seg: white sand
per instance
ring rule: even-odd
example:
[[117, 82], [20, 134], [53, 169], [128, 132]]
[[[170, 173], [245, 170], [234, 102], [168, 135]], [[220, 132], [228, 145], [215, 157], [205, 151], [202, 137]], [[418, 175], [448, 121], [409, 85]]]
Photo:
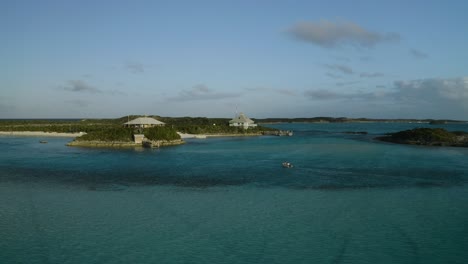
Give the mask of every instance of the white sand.
[[0, 131], [0, 135], [19, 136], [25, 136], [46, 137], [78, 137], [83, 135], [87, 133], [82, 132], [78, 133], [65, 133], [51, 132], [31, 131]]

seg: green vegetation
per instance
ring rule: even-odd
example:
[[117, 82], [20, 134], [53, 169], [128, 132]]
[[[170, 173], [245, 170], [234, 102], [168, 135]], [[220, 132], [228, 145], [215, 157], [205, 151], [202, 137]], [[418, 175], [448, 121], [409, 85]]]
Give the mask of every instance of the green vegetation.
[[258, 126], [253, 128], [245, 129], [237, 127], [232, 127], [226, 124], [222, 125], [193, 125], [177, 126], [177, 130], [183, 133], [196, 134], [242, 134], [259, 133], [263, 131], [269, 131], [274, 129]]
[[[100, 137], [99, 134], [108, 133], [105, 131], [114, 131], [111, 133], [116, 133], [122, 126], [126, 122], [140, 116], [126, 116], [115, 119], [99, 119], [67, 120], [0, 120], [0, 131], [36, 131], [53, 132], [72, 133], [83, 132], [95, 134], [96, 139]], [[183, 133], [198, 134], [235, 134], [258, 133], [264, 131], [276, 130], [270, 128], [259, 126], [255, 128], [244, 129], [235, 127], [230, 127], [228, 118], [185, 117], [171, 117], [149, 116], [166, 123], [166, 127], [170, 128]]]
[[336, 118], [330, 117], [314, 117], [312, 118], [274, 118], [258, 119], [254, 119], [255, 122], [260, 123], [340, 123], [363, 122], [409, 122], [418, 123], [416, 122], [425, 123], [436, 124], [459, 123], [466, 123], [466, 121], [450, 120], [444, 120], [422, 119], [381, 119], [359, 118], [352, 118], [340, 117]]
[[[56, 132], [69, 133], [84, 132], [88, 133], [93, 132], [97, 132], [113, 128], [120, 128], [122, 124], [140, 116], [127, 116], [115, 119], [56, 119], [46, 120], [42, 119], [20, 120], [0, 120], [0, 131], [33, 131]], [[270, 131], [275, 129], [259, 126], [255, 128], [243, 129], [229, 126], [229, 118], [184, 117], [171, 117], [149, 116], [166, 123], [166, 127], [170, 127], [182, 133], [199, 134], [235, 134], [258, 133], [264, 131]], [[449, 120], [437, 120], [427, 119], [423, 120], [403, 119], [384, 119], [348, 118], [342, 117], [338, 118], [324, 117], [316, 117], [312, 118], [282, 118], [252, 119], [257, 123], [282, 123], [305, 122], [329, 122], [333, 123], [358, 122], [432, 122], [432, 124], [443, 123], [461, 123], [461, 121]]]
[[133, 129], [121, 127], [113, 127], [111, 128], [107, 128], [99, 130], [89, 132], [88, 134], [76, 138], [77, 141], [97, 141], [116, 142], [114, 141], [123, 142], [132, 142], [133, 140]]
[[104, 130], [108, 128], [115, 127], [119, 127], [122, 125], [113, 119], [101, 119], [79, 120], [57, 120], [59, 119], [45, 120], [40, 119], [38, 120], [32, 119], [30, 120], [0, 120], [0, 131], [35, 131], [54, 132], [65, 133], [90, 132]]
[[415, 129], [402, 131], [377, 138], [379, 140], [396, 143], [403, 144], [421, 145], [438, 146], [461, 146], [468, 147], [468, 132], [450, 132], [444, 129], [440, 128], [417, 128]]
[[158, 127], [143, 129], [124, 128], [123, 124], [130, 120], [132, 120], [140, 116], [126, 116], [115, 119], [65, 119], [59, 120], [55, 119], [49, 120], [0, 120], [0, 131], [40, 131], [49, 132], [72, 133], [85, 132], [86, 134], [69, 143], [70, 146], [109, 147], [131, 147], [135, 145], [134, 142], [133, 134], [144, 134], [147, 139], [154, 141], [158, 141], [158, 146], [163, 145], [167, 145], [180, 144], [180, 137], [177, 132], [196, 134], [236, 134], [259, 133], [268, 130], [275, 130], [269, 128], [259, 127], [245, 130], [241, 128], [229, 127], [229, 119], [225, 118], [185, 117], [172, 118], [168, 117], [150, 116], [167, 124], [163, 127]]
[[175, 118], [155, 117], [157, 119], [162, 121], [166, 123], [166, 126], [170, 126], [174, 128], [178, 131], [183, 133], [196, 134], [236, 134], [259, 133], [265, 131], [276, 130], [274, 129], [260, 126], [252, 128], [246, 129], [235, 127], [230, 127], [228, 122], [232, 119], [224, 118], [217, 118], [195, 117], [179, 117]]
[[112, 127], [106, 128], [100, 130], [92, 131], [87, 134], [80, 137], [76, 138], [77, 141], [94, 141], [117, 142], [133, 142], [133, 133], [143, 133], [147, 139], [154, 140], [176, 140], [180, 138], [175, 129], [168, 127], [156, 127], [144, 129], [143, 131], [136, 131], [131, 128], [125, 128], [121, 126], [116, 126]]
[[151, 127], [153, 128], [148, 128], [143, 131], [146, 138], [150, 140], [176, 140], [180, 139], [180, 136], [178, 135], [176, 130], [170, 127]]

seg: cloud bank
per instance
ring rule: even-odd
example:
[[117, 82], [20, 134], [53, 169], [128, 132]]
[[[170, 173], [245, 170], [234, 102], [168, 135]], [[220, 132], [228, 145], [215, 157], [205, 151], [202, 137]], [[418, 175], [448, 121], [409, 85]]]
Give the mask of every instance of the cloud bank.
[[[464, 120], [468, 120], [468, 77], [463, 77], [459, 78], [431, 78], [415, 80], [400, 81], [395, 81], [392, 87], [388, 88], [381, 86], [376, 90], [368, 92], [357, 91], [353, 92], [342, 92], [323, 89], [305, 91], [304, 96], [310, 100], [326, 102], [326, 101], [333, 101], [334, 105], [338, 100], [341, 107], [352, 106], [358, 105], [362, 108], [362, 103], [386, 106], [393, 106], [392, 110], [401, 109], [402, 117], [415, 116], [425, 116], [429, 118], [441, 117], [448, 118], [456, 118]], [[373, 109], [366, 109], [367, 112], [372, 113]], [[377, 110], [381, 111], [386, 110], [382, 108]]]
[[388, 42], [400, 41], [400, 36], [395, 33], [379, 33], [368, 30], [352, 22], [334, 22], [326, 20], [322, 20], [317, 22], [300, 22], [287, 29], [287, 33], [294, 38], [298, 40], [307, 42], [325, 48], [333, 48], [343, 46], [354, 46], [367, 48], [371, 48], [378, 44]]
[[398, 99], [403, 101], [412, 100], [424, 101], [437, 103], [443, 101], [468, 105], [468, 77], [464, 77], [460, 78], [449, 78], [445, 79], [437, 78], [425, 79], [406, 81], [395, 81], [394, 85], [396, 89], [395, 96]]
[[[401, 102], [419, 102], [423, 101], [436, 104], [444, 101], [462, 105], [466, 104], [468, 107], [468, 77], [462, 77], [460, 78], [430, 78], [417, 80], [401, 81], [395, 81], [392, 89], [385, 91], [379, 90], [376, 92], [362, 93], [364, 92], [347, 93], [330, 91], [325, 89], [311, 90], [305, 92], [305, 96], [311, 99], [325, 100], [346, 99], [378, 99], [391, 100]], [[381, 88], [385, 88], [385, 86], [378, 86]], [[351, 82], [348, 84], [355, 83], [356, 82]]]

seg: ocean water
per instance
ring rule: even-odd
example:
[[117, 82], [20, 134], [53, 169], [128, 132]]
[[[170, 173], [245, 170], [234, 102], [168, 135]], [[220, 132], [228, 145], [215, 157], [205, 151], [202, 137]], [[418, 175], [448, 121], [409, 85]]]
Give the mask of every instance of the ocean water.
[[[376, 135], [427, 125], [395, 123], [353, 123], [348, 124], [277, 124], [272, 127], [294, 130], [294, 137], [258, 137], [191, 139], [185, 145], [158, 149], [105, 149], [73, 148], [64, 146], [71, 139], [47, 138], [49, 144], [39, 144], [40, 137], [0, 137], [0, 263], [468, 263], [468, 148], [408, 146], [373, 141]], [[451, 130], [468, 131], [467, 124], [441, 126]], [[282, 161], [290, 161], [295, 167], [287, 170], [281, 166]], [[343, 131], [368, 131], [368, 135], [351, 135]]]

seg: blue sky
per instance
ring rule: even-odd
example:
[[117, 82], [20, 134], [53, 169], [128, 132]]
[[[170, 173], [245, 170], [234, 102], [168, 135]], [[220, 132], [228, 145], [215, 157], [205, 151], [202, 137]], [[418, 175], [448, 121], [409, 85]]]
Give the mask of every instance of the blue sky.
[[165, 116], [188, 116], [231, 117], [239, 110], [251, 117], [312, 117], [317, 116], [387, 118], [444, 118], [468, 120], [468, 28], [468, 1], [66, 1], [6, 1], [0, 1], [0, 113], [0, 118], [83, 118], [118, 117], [130, 114], [151, 114]]

